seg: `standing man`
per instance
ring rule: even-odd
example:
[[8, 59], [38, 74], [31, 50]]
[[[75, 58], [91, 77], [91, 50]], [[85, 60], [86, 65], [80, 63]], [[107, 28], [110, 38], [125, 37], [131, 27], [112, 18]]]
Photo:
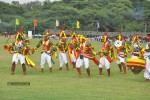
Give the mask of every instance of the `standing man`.
[[150, 79], [150, 34], [148, 34], [147, 37], [147, 42], [145, 51], [144, 56], [145, 61], [146, 59], [146, 68], [144, 74], [144, 78], [147, 80], [145, 81], [149, 81]]
[[59, 70], [62, 70], [63, 65], [65, 64], [66, 66], [66, 70], [69, 71], [68, 63], [67, 58], [66, 51], [67, 53], [68, 47], [66, 36], [64, 31], [62, 30], [60, 33], [59, 39], [61, 40], [55, 45], [58, 47], [59, 56], [60, 66]]
[[78, 72], [79, 78], [83, 77], [81, 75], [81, 69], [80, 69], [83, 64], [84, 63], [89, 79], [90, 77], [90, 73], [89, 62], [89, 58], [84, 56], [89, 53], [88, 52], [88, 51], [85, 50], [86, 45], [87, 41], [85, 37], [83, 36], [79, 36], [80, 45], [79, 46], [77, 49], [78, 54], [76, 63], [76, 67]]
[[122, 33], [118, 34], [117, 39], [115, 42], [115, 47], [117, 51], [117, 56], [116, 61], [117, 59], [116, 63], [118, 64], [120, 71], [121, 74], [124, 74], [122, 73], [126, 74], [126, 70], [125, 59], [127, 56], [127, 50], [124, 38], [123, 37], [121, 34]]
[[[25, 58], [26, 53], [28, 53], [29, 49], [29, 45], [26, 45], [25, 41], [25, 37], [22, 31], [22, 29], [19, 29], [18, 34], [17, 32], [15, 39], [16, 37], [16, 41], [10, 44], [9, 46], [5, 44], [4, 47], [5, 50], [8, 50], [12, 55], [13, 53], [12, 64], [11, 71], [11, 75], [14, 75], [16, 65], [18, 62], [19, 60], [21, 65], [22, 65], [23, 73], [25, 75], [26, 75], [26, 71]], [[25, 51], [27, 52], [24, 52]]]
[[47, 60], [47, 62], [51, 73], [52, 71], [52, 63], [50, 62], [52, 62], [51, 58], [52, 60], [50, 52], [51, 48], [52, 44], [53, 45], [51, 41], [49, 40], [48, 36], [50, 33], [50, 31], [49, 31], [44, 35], [43, 40], [40, 40], [36, 47], [35, 46], [32, 50], [32, 54], [33, 53], [38, 50], [36, 49], [39, 48], [41, 46], [42, 46], [41, 59], [41, 71], [44, 72], [44, 66]]
[[72, 32], [73, 32], [71, 36], [71, 43], [69, 43], [68, 48], [68, 54], [70, 62], [73, 66], [73, 68], [76, 68], [76, 63], [77, 55], [76, 48], [79, 47], [79, 42], [77, 38], [77, 36], [73, 29], [72, 28]]
[[99, 75], [102, 76], [102, 68], [105, 66], [107, 70], [108, 76], [109, 78], [110, 76], [110, 63], [113, 62], [112, 56], [113, 58], [114, 56], [114, 52], [112, 47], [111, 46], [110, 42], [108, 40], [108, 33], [106, 33], [102, 38], [103, 41], [102, 48], [98, 53], [97, 51], [97, 55], [100, 55], [99, 66]]
[[138, 42], [139, 37], [138, 39], [138, 34], [135, 34], [135, 36], [133, 38], [132, 48], [133, 52], [132, 50], [132, 54], [131, 58], [142, 58], [143, 56], [143, 51], [142, 53], [143, 50], [142, 45], [141, 47], [139, 40]]

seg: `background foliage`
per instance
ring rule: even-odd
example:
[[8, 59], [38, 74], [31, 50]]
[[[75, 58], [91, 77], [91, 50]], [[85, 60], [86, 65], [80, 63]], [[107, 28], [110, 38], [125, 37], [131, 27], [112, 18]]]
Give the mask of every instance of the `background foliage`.
[[[34, 18], [36, 18], [37, 19], [39, 23], [36, 29], [36, 33], [40, 33], [44, 31], [46, 28], [55, 29], [55, 20], [58, 19], [60, 23], [59, 27], [57, 28], [60, 29], [64, 24], [67, 28], [67, 30], [71, 30], [71, 28], [76, 28], [76, 20], [79, 20], [81, 28], [78, 30], [89, 31], [96, 31], [97, 29], [97, 21], [98, 23], [99, 21], [100, 25], [99, 31], [112, 31], [110, 32], [118, 31], [122, 28], [123, 30], [127, 32], [136, 31], [143, 32], [144, 30], [144, 22], [148, 23], [147, 24], [147, 30], [149, 33], [150, 29], [150, 25], [149, 27], [150, 21], [150, 2], [147, 0], [64, 0], [52, 2], [49, 1], [51, 0], [45, 0], [43, 3], [38, 1], [31, 2], [23, 4], [19, 4], [19, 2], [18, 1], [14, 1], [10, 4], [2, 2], [0, 2], [0, 17], [1, 21], [0, 30], [2, 33], [3, 31], [14, 32], [15, 30], [15, 19], [18, 18], [20, 19], [20, 25], [16, 27], [23, 27], [25, 31], [30, 30], [34, 30], [33, 23]], [[132, 13], [134, 9], [135, 9], [137, 5], [141, 5], [143, 9], [144, 13], [144, 15], [141, 19], [137, 20], [136, 19], [132, 17]]]

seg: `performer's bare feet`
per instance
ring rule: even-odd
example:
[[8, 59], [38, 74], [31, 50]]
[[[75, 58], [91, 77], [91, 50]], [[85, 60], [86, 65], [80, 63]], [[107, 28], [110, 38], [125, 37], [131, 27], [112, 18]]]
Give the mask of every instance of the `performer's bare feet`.
[[77, 77], [82, 78], [82, 76], [80, 75]]
[[123, 70], [120, 70], [120, 74], [123, 74]]
[[11, 75], [14, 75], [14, 72], [12, 72]]
[[69, 68], [67, 68], [66, 71], [69, 71]]
[[27, 75], [25, 71], [23, 74], [23, 75]]
[[149, 79], [146, 79], [145, 82], [149, 82]]
[[102, 77], [102, 74], [99, 74], [100, 77]]
[[60, 67], [59, 70], [62, 70], [62, 67]]
[[50, 72], [52, 72], [52, 68], [50, 68]]
[[45, 69], [41, 68], [41, 72], [44, 72], [44, 70]]

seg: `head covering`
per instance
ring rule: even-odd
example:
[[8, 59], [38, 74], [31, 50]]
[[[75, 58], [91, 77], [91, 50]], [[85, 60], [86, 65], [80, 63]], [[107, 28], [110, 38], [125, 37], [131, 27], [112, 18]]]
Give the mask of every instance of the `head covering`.
[[108, 32], [107, 32], [102, 36], [103, 42], [107, 42], [108, 38]]
[[150, 43], [150, 32], [148, 35], [147, 33], [147, 38]]
[[63, 26], [59, 35], [59, 38], [66, 38], [66, 35], [64, 30], [65, 28]]
[[50, 36], [50, 30], [48, 30], [44, 35], [44, 37], [48, 37], [49, 34]]
[[24, 29], [20, 28], [17, 33], [15, 37], [16, 40], [21, 39], [21, 40], [25, 40], [26, 38], [23, 32], [23, 30]]
[[138, 33], [137, 32], [133, 38], [133, 41], [136, 42], [137, 41], [139, 37]]
[[74, 38], [77, 39], [77, 36], [74, 30], [75, 29], [72, 29], [72, 33], [71, 38], [74, 39]]

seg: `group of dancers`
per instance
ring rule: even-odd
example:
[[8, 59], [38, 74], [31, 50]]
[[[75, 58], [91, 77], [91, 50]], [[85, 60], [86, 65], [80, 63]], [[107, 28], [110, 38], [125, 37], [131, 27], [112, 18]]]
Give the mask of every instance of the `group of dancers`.
[[[39, 41], [35, 47], [31, 48], [29, 44], [30, 44], [29, 40], [28, 39], [20, 28], [15, 36], [15, 40], [13, 43], [9, 44], [4, 44], [4, 50], [9, 52], [13, 54], [12, 61], [11, 74], [14, 75], [16, 64], [20, 61], [23, 70], [23, 74], [26, 75], [26, 64], [30, 66], [35, 69], [36, 69], [35, 64], [29, 57], [28, 55], [33, 54], [37, 52], [39, 47], [42, 47], [41, 56], [41, 61], [40, 65], [41, 67], [41, 71], [44, 72], [44, 66], [47, 61], [50, 72], [54, 71], [53, 70], [53, 64], [54, 62], [52, 58], [54, 56], [59, 58], [60, 65], [59, 66], [59, 70], [62, 70], [63, 65], [65, 64], [67, 72], [68, 71], [69, 71], [67, 55], [71, 64], [72, 64], [73, 68], [76, 68], [78, 73], [78, 77], [81, 78], [82, 76], [81, 70], [81, 66], [85, 66], [87, 73], [88, 77], [91, 77], [89, 65], [91, 59], [97, 67], [98, 65], [99, 71], [99, 76], [103, 76], [102, 70], [104, 66], [107, 70], [108, 76], [109, 78], [111, 74], [110, 69], [111, 62], [116, 61], [116, 64], [117, 62], [121, 74], [126, 74], [126, 69], [127, 67], [125, 59], [130, 52], [132, 58], [136, 60], [137, 59], [141, 59], [145, 60], [144, 76], [146, 79], [146, 81], [150, 80], [150, 35], [147, 35], [147, 39], [146, 48], [145, 48], [141, 46], [138, 38], [140, 37], [136, 33], [131, 42], [130, 41], [126, 41], [120, 32], [113, 43], [110, 42], [108, 36], [108, 32], [105, 33], [102, 37], [102, 44], [99, 51], [97, 53], [94, 49], [94, 47], [86, 37], [82, 35], [77, 35], [74, 30], [72, 30], [72, 34], [69, 41], [67, 38], [64, 30], [61, 30], [59, 36], [59, 40], [60, 41], [55, 44], [49, 39], [50, 31], [48, 31], [44, 34], [43, 39]], [[99, 55], [101, 59], [97, 60], [96, 56]]]

